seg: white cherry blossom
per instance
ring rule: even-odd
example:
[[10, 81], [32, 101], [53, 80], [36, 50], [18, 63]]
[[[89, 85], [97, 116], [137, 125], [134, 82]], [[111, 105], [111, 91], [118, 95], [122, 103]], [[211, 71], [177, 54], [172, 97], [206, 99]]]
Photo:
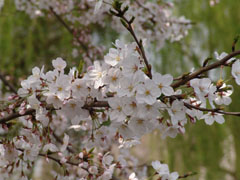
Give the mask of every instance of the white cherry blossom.
[[167, 174], [169, 174], [169, 169], [167, 164], [162, 164], [158, 161], [153, 161], [152, 164], [152, 166], [160, 176]]
[[155, 103], [158, 96], [159, 98], [160, 94], [160, 90], [154, 82], [150, 80], [147, 80], [143, 83], [145, 84], [139, 84], [137, 87], [137, 91], [136, 98], [137, 102], [141, 104], [141, 103], [145, 103], [150, 104], [150, 105]]
[[66, 63], [62, 58], [58, 57], [58, 58], [52, 61], [52, 63], [53, 67], [59, 71], [63, 71], [65, 69], [66, 65]]
[[89, 78], [93, 81], [94, 85], [94, 88], [97, 89], [101, 86], [105, 85], [104, 84], [104, 82], [103, 81], [107, 73], [102, 66], [101, 66], [99, 61], [94, 61], [94, 66], [90, 67], [89, 70]]
[[238, 60], [234, 62], [232, 66], [232, 71], [231, 72], [233, 77], [234, 77], [237, 84], [240, 85], [240, 60]]
[[216, 121], [217, 123], [222, 124], [225, 122], [223, 115], [218, 113], [212, 112], [210, 112], [206, 114], [201, 117], [201, 119], [204, 119], [206, 124], [211, 125]]
[[162, 75], [158, 73], [154, 73], [153, 76], [153, 80], [160, 90], [161, 92], [162, 93], [167, 96], [173, 95], [174, 91], [172, 87], [169, 85], [171, 85], [173, 81], [173, 77], [172, 76], [168, 74], [164, 75]]

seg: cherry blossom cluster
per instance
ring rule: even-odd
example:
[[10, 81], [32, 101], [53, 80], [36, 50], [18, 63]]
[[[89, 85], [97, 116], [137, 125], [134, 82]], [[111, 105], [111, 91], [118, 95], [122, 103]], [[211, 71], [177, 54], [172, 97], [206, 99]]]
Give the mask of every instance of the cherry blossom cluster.
[[[54, 160], [65, 168], [64, 176], [53, 171], [53, 175], [58, 179], [73, 178], [111, 179], [116, 168], [120, 170], [118, 176], [140, 179], [147, 176], [146, 169], [138, 168], [138, 162], [129, 155], [128, 148], [140, 143], [140, 137], [155, 130], [160, 130], [164, 139], [167, 135], [173, 138], [179, 133], [184, 133], [187, 122], [195, 123], [197, 120], [204, 119], [209, 126], [215, 122], [222, 124], [224, 120], [223, 116], [224, 112], [218, 106], [223, 105], [229, 105], [232, 101], [230, 97], [233, 91], [232, 86], [228, 85], [221, 80], [214, 84], [209, 78], [193, 78], [186, 85], [184, 90], [174, 88], [174, 78], [168, 74], [163, 75], [154, 71], [150, 76], [139, 50], [137, 43], [125, 44], [117, 39], [113, 46], [102, 61], [94, 61], [93, 66], [88, 67], [87, 72], [79, 72], [76, 68], [72, 68], [66, 73], [67, 64], [61, 57], [51, 61], [54, 69], [44, 73], [44, 66], [40, 69], [37, 67], [33, 68], [31, 76], [21, 82], [21, 86], [17, 95], [13, 95], [8, 98], [10, 103], [1, 106], [1, 116], [5, 117], [17, 110], [20, 116], [19, 120], [22, 124], [18, 135], [10, 139], [2, 139], [1, 144], [1, 169], [2, 177], [8, 178], [13, 170], [19, 172], [22, 179], [26, 179], [28, 173], [36, 160], [40, 156]], [[158, 162], [153, 162], [153, 167], [161, 178], [178, 179], [178, 173], [170, 173], [167, 166]], [[240, 60], [230, 57], [226, 64], [232, 66], [232, 74], [238, 85], [240, 84]], [[112, 154], [113, 143], [121, 149], [116, 157]], [[72, 144], [78, 144], [80, 148], [78, 153], [72, 153]], [[1, 133], [6, 133], [10, 131], [6, 123], [2, 124]], [[219, 62], [229, 55], [224, 53], [217, 57]], [[69, 135], [74, 132], [79, 134], [78, 141]], [[210, 105], [212, 109], [206, 109]], [[96, 159], [94, 154], [98, 154]], [[135, 168], [135, 172], [131, 171]]]
[[[236, 51], [229, 54], [225, 53], [219, 54], [215, 52], [215, 63], [205, 61], [202, 68], [176, 78], [169, 74], [162, 74], [153, 71], [147, 59], [144, 49], [148, 42], [137, 37], [136, 32], [152, 41], [159, 41], [159, 47], [166, 39], [178, 40], [185, 36], [187, 31], [180, 28], [188, 28], [190, 21], [183, 19], [174, 19], [170, 14], [172, 6], [168, 3], [160, 4], [127, 1], [123, 4], [119, 1], [104, 1], [100, 0], [95, 4], [90, 1], [24, 0], [16, 0], [17, 8], [33, 15], [43, 15], [50, 11], [58, 18], [62, 16], [74, 25], [81, 21], [86, 28], [90, 23], [104, 22], [105, 15], [109, 10], [109, 3], [112, 7], [111, 13], [114, 19], [120, 18], [122, 24], [134, 38], [135, 42], [127, 44], [117, 39], [101, 62], [96, 60], [90, 65], [85, 72], [82, 68], [68, 67], [66, 61], [59, 57], [52, 61], [53, 69], [46, 71], [44, 65], [42, 68], [34, 67], [30, 76], [21, 82], [21, 87], [11, 95], [5, 94], [0, 91], [0, 135], [4, 138], [0, 138], [0, 174], [2, 179], [16, 178], [23, 180], [31, 179], [32, 169], [40, 157], [59, 165], [60, 170], [51, 170], [52, 177], [58, 180], [87, 180], [91, 179], [106, 180], [120, 178], [134, 180], [143, 180], [151, 176], [156, 176], [164, 180], [170, 179], [175, 180], [182, 177], [176, 172], [170, 172], [168, 166], [157, 161], [151, 163], [142, 164], [130, 153], [130, 148], [140, 143], [141, 137], [153, 131], [159, 131], [163, 138], [169, 137], [174, 138], [179, 134], [184, 134], [186, 123], [195, 123], [199, 120], [203, 120], [207, 125], [211, 125], [215, 122], [220, 124], [224, 123], [224, 115], [240, 115], [240, 113], [224, 111], [224, 107], [230, 105], [233, 88], [220, 74], [217, 83], [202, 74], [216, 68], [231, 68], [231, 72], [236, 84], [240, 85], [240, 60], [235, 58], [240, 52]], [[84, 33], [77, 37], [76, 43], [88, 49], [85, 45], [90, 39], [81, 38]], [[154, 171], [153, 175], [148, 175], [149, 164], [151, 164]], [[102, 21], [89, 18], [94, 12]], [[78, 17], [74, 12], [78, 8], [82, 10]], [[68, 29], [72, 34], [76, 34], [76, 30]], [[129, 6], [133, 7], [131, 11], [127, 11]], [[3, 84], [10, 86], [4, 79]], [[87, 50], [89, 57], [93, 58]], [[73, 53], [76, 57], [78, 52]], [[136, 19], [134, 17], [144, 17]], [[135, 26], [139, 27], [135, 31]]]
[[[118, 31], [121, 35], [126, 37], [127, 34], [122, 31], [123, 28], [118, 19], [113, 17], [108, 11], [115, 2], [111, 0], [105, 1], [80, 0], [82, 1], [74, 0], [63, 1], [61, 0], [15, 0], [15, 5], [18, 10], [26, 12], [29, 16], [33, 18], [41, 16], [55, 15], [57, 18], [67, 22], [64, 25], [68, 24], [71, 29], [74, 36], [74, 44], [85, 49], [77, 54], [76, 49], [73, 52], [74, 56], [78, 54], [82, 55], [87, 59], [97, 59], [98, 55], [102, 56], [102, 47], [98, 46], [97, 49], [91, 34], [95, 33], [97, 32], [89, 31], [89, 27], [95, 25], [100, 25], [103, 27], [111, 28]], [[184, 17], [175, 17], [173, 14], [174, 4], [169, 2], [155, 2], [144, 0], [133, 1], [127, 0], [126, 1], [122, 1], [123, 5], [131, 7], [127, 17], [142, 17], [135, 20], [133, 26], [136, 27], [136, 33], [152, 42], [156, 44], [157, 49], [160, 49], [164, 44], [166, 40], [174, 41], [178, 41], [187, 35], [192, 23]], [[112, 21], [108, 21], [110, 17]], [[88, 53], [85, 52], [87, 49]]]
[[167, 164], [162, 164], [158, 161], [154, 161], [153, 163], [152, 161], [152, 165], [154, 169], [155, 169], [157, 173], [161, 178], [161, 180], [174, 180], [178, 179], [179, 175], [177, 172], [173, 172], [171, 173], [169, 172], [169, 168]]

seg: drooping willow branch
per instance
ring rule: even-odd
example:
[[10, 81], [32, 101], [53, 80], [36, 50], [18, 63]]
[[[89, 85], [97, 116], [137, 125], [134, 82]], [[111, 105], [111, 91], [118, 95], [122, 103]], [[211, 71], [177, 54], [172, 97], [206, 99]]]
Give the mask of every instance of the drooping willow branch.
[[[65, 28], [69, 33], [73, 35], [74, 38], [75, 35], [74, 30], [71, 28], [69, 26], [62, 18], [62, 17], [57, 14], [53, 9], [54, 8], [50, 8], [50, 10], [52, 13], [56, 18]], [[92, 59], [88, 51], [88, 47], [80, 40], [78, 39], [80, 38], [76, 37], [77, 42], [79, 43], [84, 50], [88, 58], [89, 57], [91, 59]]]
[[[56, 13], [52, 7], [50, 7], [50, 11], [56, 18], [64, 27], [74, 38], [75, 36], [75, 34], [73, 29], [65, 22], [61, 16]], [[77, 42], [79, 43], [84, 50], [88, 58], [89, 57], [92, 61], [92, 59], [88, 51], [88, 47], [81, 41], [80, 41], [78, 37], [76, 37]], [[31, 1], [33, 0], [27, 0], [31, 3], [32, 3]]]

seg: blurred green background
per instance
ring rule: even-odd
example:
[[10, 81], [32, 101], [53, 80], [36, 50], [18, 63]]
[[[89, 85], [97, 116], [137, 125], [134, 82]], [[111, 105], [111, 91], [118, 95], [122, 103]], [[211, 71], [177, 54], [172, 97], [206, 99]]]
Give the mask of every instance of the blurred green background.
[[[146, 159], [141, 153], [142, 161], [144, 162], [157, 159], [169, 163], [171, 170], [178, 171], [181, 175], [190, 172], [199, 172], [196, 176], [189, 177], [188, 179], [217, 180], [240, 180], [240, 117], [225, 117], [226, 123], [222, 125], [215, 124], [211, 126], [206, 125], [203, 121], [198, 121], [196, 125], [188, 124], [184, 135], [179, 135], [174, 139], [169, 138], [162, 140], [157, 132], [145, 138], [142, 146], [149, 147], [144, 153], [150, 158]], [[196, 23], [190, 31], [188, 36], [179, 42], [171, 43], [167, 42], [163, 49], [155, 53], [154, 66], [155, 70], [164, 73], [171, 73], [176, 77], [185, 72], [189, 72], [192, 67], [198, 68], [207, 57], [213, 56], [214, 51], [221, 52], [230, 52], [233, 40], [240, 31], [240, 15], [239, 11], [240, 5], [240, 0], [222, 0], [213, 6], [210, 6], [209, 0], [173, 0], [176, 8], [174, 13], [177, 15], [182, 15]], [[5, 5], [0, 14], [0, 71], [11, 76], [13, 84], [19, 84], [19, 77], [23, 78], [28, 76], [33, 66], [40, 66], [44, 64], [51, 65], [51, 60], [60, 56], [67, 60], [70, 65], [77, 65], [81, 59], [72, 57], [72, 37], [56, 19], [47, 17], [43, 18], [31, 19], [23, 12], [17, 11], [12, 0], [5, 0]], [[235, 90], [232, 97], [233, 101], [228, 111], [240, 111], [240, 88], [232, 81]], [[113, 40], [117, 38], [117, 33], [107, 33], [101, 35], [108, 48]], [[219, 78], [219, 72], [215, 71], [211, 75], [215, 78]], [[225, 78], [230, 74], [229, 69], [227, 69]], [[240, 45], [237, 45], [236, 49], [240, 49]]]

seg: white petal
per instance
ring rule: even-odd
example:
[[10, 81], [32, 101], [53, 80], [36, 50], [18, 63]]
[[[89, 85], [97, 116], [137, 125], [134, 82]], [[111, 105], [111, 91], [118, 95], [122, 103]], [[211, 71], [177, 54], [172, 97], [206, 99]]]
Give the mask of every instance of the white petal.
[[205, 123], [209, 125], [212, 125], [214, 123], [214, 119], [210, 117], [209, 118], [205, 118]]
[[223, 124], [225, 121], [222, 115], [219, 115], [215, 116], [216, 123], [217, 121], [219, 124]]
[[162, 93], [167, 96], [170, 96], [174, 94], [174, 91], [172, 87], [168, 86], [167, 87], [163, 87], [162, 89]]

